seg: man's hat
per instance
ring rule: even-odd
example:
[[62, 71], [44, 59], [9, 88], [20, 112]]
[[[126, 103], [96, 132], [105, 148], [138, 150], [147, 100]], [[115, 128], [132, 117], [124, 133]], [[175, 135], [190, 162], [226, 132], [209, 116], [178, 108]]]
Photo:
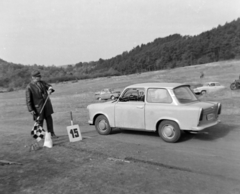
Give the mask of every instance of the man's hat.
[[32, 77], [41, 77], [41, 75], [39, 71], [38, 70], [34, 70], [33, 72], [32, 70], [32, 74], [31, 72]]

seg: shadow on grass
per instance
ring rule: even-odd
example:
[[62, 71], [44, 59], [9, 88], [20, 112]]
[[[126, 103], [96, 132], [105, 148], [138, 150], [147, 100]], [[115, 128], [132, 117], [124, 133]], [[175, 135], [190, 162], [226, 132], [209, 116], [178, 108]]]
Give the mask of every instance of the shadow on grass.
[[[132, 135], [141, 136], [152, 137], [161, 138], [158, 133], [159, 132], [148, 132], [144, 131], [128, 130], [119, 129], [110, 134], [115, 134], [122, 133], [126, 135]], [[177, 143], [178, 143], [190, 140], [191, 139], [194, 137], [194, 134], [182, 132], [181, 138], [179, 139]], [[163, 140], [162, 140], [163, 142], [165, 141]]]
[[64, 136], [58, 136], [58, 138], [54, 138], [52, 139], [53, 143], [53, 146], [61, 145], [69, 142], [69, 137], [66, 135], [62, 135]]
[[[63, 136], [58, 136], [58, 138], [54, 138], [52, 139], [53, 141], [53, 146], [56, 146], [65, 144], [69, 142], [70, 142], [68, 135], [61, 135]], [[90, 138], [92, 138], [87, 136], [82, 136], [82, 140], [84, 140]]]
[[158, 133], [157, 132], [147, 131], [141, 131], [126, 129], [124, 129], [116, 128], [112, 130], [111, 135], [122, 133], [125, 134], [134, 135], [149, 136], [155, 137], [159, 137]]
[[[218, 125], [211, 127], [199, 132], [194, 133], [188, 133], [182, 132], [182, 134], [180, 140], [177, 142], [184, 142], [194, 138], [195, 139], [197, 139], [205, 141], [213, 141], [222, 138], [226, 136], [232, 131], [240, 127], [238, 125], [219, 123]], [[137, 131], [133, 130], [127, 130], [116, 128], [115, 130], [114, 128], [111, 134], [111, 135], [115, 135], [121, 133], [131, 135], [142, 136], [155, 137], [159, 137], [158, 133], [156, 132]]]

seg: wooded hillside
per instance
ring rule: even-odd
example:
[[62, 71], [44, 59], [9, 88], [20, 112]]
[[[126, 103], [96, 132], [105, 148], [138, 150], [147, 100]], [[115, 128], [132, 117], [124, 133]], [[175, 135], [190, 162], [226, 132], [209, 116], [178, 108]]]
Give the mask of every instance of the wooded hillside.
[[26, 65], [10, 63], [0, 59], [0, 87], [4, 87], [10, 90], [18, 88], [24, 88], [30, 80], [30, 72], [34, 69], [40, 69], [44, 79], [49, 82], [58, 82], [72, 80], [84, 79], [107, 76], [129, 74], [171, 68], [187, 66], [231, 59], [240, 59], [240, 18], [222, 26], [221, 25], [208, 31], [202, 33], [196, 36], [183, 36], [179, 34], [174, 34], [164, 38], [158, 38], [147, 44], [143, 44], [136, 47], [129, 51], [126, 51], [110, 59], [99, 59], [98, 61], [86, 62], [82, 62], [64, 67], [32, 65]]

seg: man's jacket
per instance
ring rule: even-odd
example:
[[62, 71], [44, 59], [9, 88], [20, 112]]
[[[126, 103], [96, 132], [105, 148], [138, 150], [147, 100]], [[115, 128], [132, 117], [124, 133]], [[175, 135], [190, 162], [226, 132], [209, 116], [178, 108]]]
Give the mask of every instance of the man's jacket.
[[[34, 111], [38, 114], [34, 116], [40, 116], [40, 119], [38, 120], [43, 120], [43, 118], [48, 116], [52, 114], [53, 112], [53, 110], [51, 102], [49, 98], [48, 99], [43, 110], [41, 114], [40, 113], [41, 110], [46, 99], [48, 95], [47, 90], [52, 86], [43, 81], [38, 81], [39, 83], [31, 81], [33, 82], [29, 83], [26, 89], [26, 102], [28, 109], [29, 112]], [[34, 119], [35, 121], [35, 118]]]

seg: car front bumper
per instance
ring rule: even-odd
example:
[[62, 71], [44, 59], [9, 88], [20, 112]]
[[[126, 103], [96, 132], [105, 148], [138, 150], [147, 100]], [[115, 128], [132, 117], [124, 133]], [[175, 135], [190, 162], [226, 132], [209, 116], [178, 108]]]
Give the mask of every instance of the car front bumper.
[[88, 120], [88, 124], [91, 125], [93, 125], [93, 121], [92, 120]]

